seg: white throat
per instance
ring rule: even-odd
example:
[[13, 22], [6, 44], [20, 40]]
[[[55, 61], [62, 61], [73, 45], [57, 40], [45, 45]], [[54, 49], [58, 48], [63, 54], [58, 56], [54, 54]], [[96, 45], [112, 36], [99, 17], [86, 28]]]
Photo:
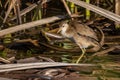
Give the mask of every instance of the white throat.
[[63, 24], [62, 27], [61, 34], [65, 37], [67, 37], [68, 34], [66, 32], [69, 26], [68, 24]]
[[60, 32], [65, 33], [69, 26], [68, 24], [63, 24], [62, 27], [62, 31]]

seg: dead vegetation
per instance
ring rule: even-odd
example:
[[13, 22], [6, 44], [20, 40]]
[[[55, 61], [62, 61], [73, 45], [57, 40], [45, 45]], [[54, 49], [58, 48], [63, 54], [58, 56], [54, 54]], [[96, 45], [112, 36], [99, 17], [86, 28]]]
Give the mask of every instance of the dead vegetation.
[[[0, 0], [0, 37], [0, 74], [0, 80], [78, 80], [82, 79], [87, 80], [120, 80], [120, 64], [119, 60], [120, 54], [120, 27], [119, 29], [120, 18], [119, 14], [120, 12], [118, 8], [120, 2], [116, 0], [91, 0], [89, 4], [86, 3], [85, 0], [80, 1], [78, 0], [25, 0]], [[101, 49], [96, 52], [96, 48], [91, 48], [86, 50], [87, 54], [85, 54], [79, 64], [74, 64], [81, 52], [81, 51], [77, 45], [59, 34], [57, 34], [59, 27], [59, 23], [64, 20], [69, 20], [71, 19], [78, 20], [78, 21], [87, 25], [93, 29], [96, 33], [99, 39], [101, 45]], [[68, 63], [62, 63], [66, 61]], [[90, 10], [94, 12], [90, 12]], [[112, 12], [117, 12], [115, 13]]]

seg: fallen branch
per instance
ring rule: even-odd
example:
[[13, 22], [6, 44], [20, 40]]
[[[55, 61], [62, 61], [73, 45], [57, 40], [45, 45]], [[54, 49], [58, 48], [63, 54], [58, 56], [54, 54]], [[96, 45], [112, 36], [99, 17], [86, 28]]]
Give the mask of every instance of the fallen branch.
[[[43, 68], [56, 67], [65, 67], [69, 66], [76, 67], [97, 67], [95, 68], [99, 67], [103, 67], [101, 66], [107, 67], [105, 66], [114, 67], [118, 67], [119, 69], [120, 65], [120, 64], [81, 64], [67, 63], [53, 62], [43, 62], [39, 63], [41, 62], [37, 63], [38, 62], [34, 63], [28, 63], [14, 64], [10, 64], [0, 65], [0, 72], [12, 71], [19, 70], [31, 69], [36, 68]], [[106, 70], [112, 70], [110, 68]]]
[[116, 21], [114, 22], [120, 23], [120, 16], [109, 11], [101, 8], [87, 3], [83, 1], [77, 0], [66, 0], [80, 6], [92, 11], [100, 15], [110, 19], [111, 20]]
[[4, 35], [16, 32], [22, 30], [27, 29], [38, 26], [39, 25], [41, 25], [53, 22], [58, 20], [63, 19], [66, 17], [62, 15], [57, 15], [59, 16], [55, 16], [43, 19], [31, 22], [19, 25], [5, 29], [0, 31], [0, 36], [4, 36]]
[[84, 66], [82, 67], [86, 66], [91, 67], [89, 66], [93, 67], [91, 66], [97, 66], [99, 65], [91, 64], [74, 64], [66, 63], [52, 62], [42, 62], [40, 63], [25, 63], [21, 64], [23, 63], [19, 64], [12, 64], [0, 65], [0, 72], [12, 71], [19, 70], [29, 69], [36, 68], [41, 68], [54, 67], [59, 67], [72, 66]]

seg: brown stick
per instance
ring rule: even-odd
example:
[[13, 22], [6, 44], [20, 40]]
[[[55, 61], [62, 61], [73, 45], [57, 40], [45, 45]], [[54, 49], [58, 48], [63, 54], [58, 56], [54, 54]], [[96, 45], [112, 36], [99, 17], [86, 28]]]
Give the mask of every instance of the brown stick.
[[88, 60], [90, 60], [96, 56], [101, 56], [108, 53], [109, 52], [114, 50], [118, 48], [119, 50], [119, 46], [116, 46], [112, 47], [108, 49], [98, 52], [97, 52], [91, 56]]
[[65, 0], [61, 0], [63, 3], [66, 9], [69, 16], [69, 18], [70, 16], [73, 21], [73, 17], [81, 17], [75, 14], [72, 14]]
[[63, 19], [66, 17], [62, 15], [57, 15], [59, 16], [55, 16], [43, 19], [31, 22], [19, 25], [5, 29], [0, 31], [0, 36], [4, 36], [4, 35], [16, 32], [22, 30], [27, 29], [38, 26], [39, 25], [43, 25], [44, 24], [53, 22], [58, 20]]
[[111, 47], [111, 48], [98, 52], [97, 52], [91, 56], [91, 57], [103, 55], [109, 52], [115, 50], [113, 49], [117, 49], [115, 47]]
[[119, 44], [120, 44], [120, 42], [105, 42], [105, 44], [109, 45], [114, 44], [114, 45]]
[[[120, 0], [115, 0], [115, 13], [119, 15], [120, 15]], [[118, 23], [116, 23], [116, 28], [120, 28], [120, 24]]]
[[[21, 16], [29, 12], [35, 8], [36, 6], [37, 8], [37, 4], [34, 4], [30, 5], [30, 6], [26, 8], [21, 11], [20, 12], [20, 16]], [[18, 17], [16, 15], [14, 16], [7, 21], [14, 20]]]
[[20, 0], [17, 0], [16, 3], [15, 7], [16, 9], [17, 16], [18, 24], [22, 24], [22, 22], [20, 14]]
[[61, 0], [63, 3], [70, 17], [72, 13], [71, 12], [66, 2], [64, 1], [66, 0]]
[[45, 35], [48, 35], [46, 36], [51, 37], [59, 39], [64, 39], [64, 37], [57, 34], [46, 32], [45, 31]]
[[10, 63], [10, 61], [5, 59], [1, 57], [0, 56], [0, 61], [4, 63]]
[[[16, 1], [17, 0], [14, 1], [12, 0], [11, 0], [11, 4], [9, 6], [4, 19], [3, 22], [4, 23], [5, 23], [7, 19], [9, 14], [10, 14], [10, 12], [14, 6], [16, 2]], [[12, 5], [12, 1], [13, 1], [13, 3]]]
[[116, 38], [120, 38], [120, 36], [107, 36], [104, 38], [111, 39]]
[[24, 42], [29, 42], [33, 44], [34, 46], [39, 47], [38, 40], [26, 39], [22, 39], [24, 40], [16, 40], [15, 42], [21, 43]]

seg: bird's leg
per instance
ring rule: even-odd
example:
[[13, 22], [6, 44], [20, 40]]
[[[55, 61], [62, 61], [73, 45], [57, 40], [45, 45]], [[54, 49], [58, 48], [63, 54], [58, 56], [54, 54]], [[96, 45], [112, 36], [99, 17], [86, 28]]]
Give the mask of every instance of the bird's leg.
[[83, 57], [86, 51], [86, 49], [85, 48], [81, 48], [82, 53], [76, 62], [78, 64]]

